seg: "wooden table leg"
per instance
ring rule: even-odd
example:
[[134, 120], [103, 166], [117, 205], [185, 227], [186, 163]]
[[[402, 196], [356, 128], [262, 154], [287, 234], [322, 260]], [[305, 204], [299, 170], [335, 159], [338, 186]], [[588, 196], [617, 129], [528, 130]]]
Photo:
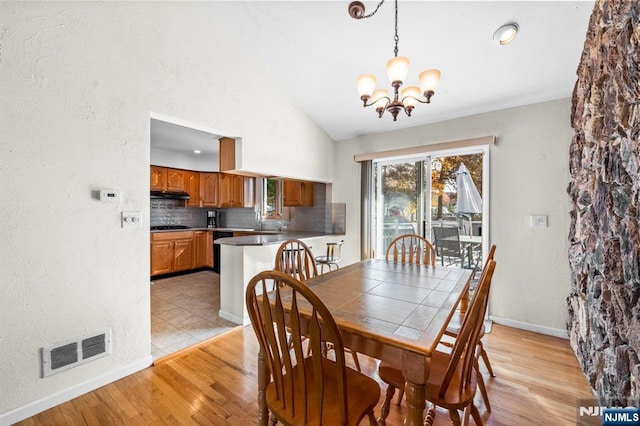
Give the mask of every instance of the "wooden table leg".
[[424, 385], [411, 382], [406, 379], [405, 390], [406, 400], [408, 408], [408, 414], [405, 420], [405, 426], [422, 426], [425, 406], [425, 396]]
[[266, 402], [266, 388], [269, 382], [269, 373], [264, 354], [260, 351], [258, 355], [258, 406], [259, 410], [258, 415], [258, 425], [263, 426], [267, 426], [269, 421], [269, 411]]

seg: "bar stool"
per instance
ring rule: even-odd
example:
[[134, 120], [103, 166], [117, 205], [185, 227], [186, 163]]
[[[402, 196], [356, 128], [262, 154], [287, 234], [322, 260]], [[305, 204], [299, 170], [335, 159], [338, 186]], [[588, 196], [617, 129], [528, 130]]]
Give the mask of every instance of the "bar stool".
[[325, 264], [329, 269], [329, 272], [331, 272], [334, 265], [339, 270], [339, 264], [341, 260], [340, 256], [341, 254], [341, 248], [344, 243], [344, 240], [337, 242], [333, 242], [327, 243], [327, 250], [325, 256], [319, 256], [315, 257], [316, 264], [320, 265], [321, 274], [324, 273], [324, 268]]

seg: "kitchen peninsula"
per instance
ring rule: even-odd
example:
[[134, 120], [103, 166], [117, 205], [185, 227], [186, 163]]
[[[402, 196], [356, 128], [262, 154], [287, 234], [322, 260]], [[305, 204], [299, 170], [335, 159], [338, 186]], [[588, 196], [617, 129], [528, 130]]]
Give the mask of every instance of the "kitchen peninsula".
[[322, 255], [326, 251], [326, 242], [334, 242], [340, 239], [342, 235], [329, 235], [317, 232], [293, 231], [287, 231], [280, 233], [241, 236], [216, 239], [214, 243], [221, 244], [221, 262], [225, 265], [220, 274], [220, 317], [241, 325], [248, 325], [250, 321], [245, 303], [245, 293], [247, 284], [251, 278], [261, 271], [273, 269], [277, 250], [282, 242], [288, 239], [300, 239], [310, 246], [315, 255]]

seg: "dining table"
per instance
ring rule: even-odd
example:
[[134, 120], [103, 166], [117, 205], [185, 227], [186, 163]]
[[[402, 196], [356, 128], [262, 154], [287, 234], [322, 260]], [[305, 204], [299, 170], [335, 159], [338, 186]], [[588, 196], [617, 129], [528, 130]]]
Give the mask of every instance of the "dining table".
[[[406, 380], [406, 400], [408, 411], [405, 425], [423, 425], [425, 402], [425, 384], [429, 375], [430, 359], [443, 335], [449, 321], [457, 309], [465, 310], [468, 302], [470, 282], [474, 271], [466, 269], [435, 265], [431, 266], [395, 263], [381, 259], [368, 259], [316, 277], [305, 282], [329, 309], [339, 328], [344, 341], [344, 347], [380, 360], [391, 366], [401, 369]], [[264, 397], [270, 376], [264, 356], [261, 352], [258, 357], [259, 424], [266, 425], [268, 421], [268, 411]]]

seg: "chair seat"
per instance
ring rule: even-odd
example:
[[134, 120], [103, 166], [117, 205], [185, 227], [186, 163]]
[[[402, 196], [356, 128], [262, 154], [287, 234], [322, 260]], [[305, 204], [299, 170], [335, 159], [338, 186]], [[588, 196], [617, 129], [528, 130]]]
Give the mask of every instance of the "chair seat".
[[[464, 314], [457, 310], [452, 317], [446, 329], [445, 334], [455, 337], [459, 332], [464, 318]], [[480, 333], [480, 339], [485, 335], [485, 325], [483, 321]]]
[[[473, 399], [476, 391], [476, 371], [472, 369], [470, 385], [465, 389], [460, 389], [460, 384], [463, 364], [460, 362], [453, 379], [446, 392], [442, 398], [438, 394], [449, 364], [449, 354], [437, 351], [432, 354], [430, 365], [430, 373], [425, 386], [425, 394], [428, 400], [438, 406], [447, 408], [462, 409]], [[385, 382], [398, 389], [403, 389], [405, 382], [401, 370], [381, 362], [378, 372], [381, 379]]]
[[[291, 418], [283, 406], [282, 401], [276, 400], [275, 383], [271, 382], [267, 387], [266, 392], [267, 403], [273, 413], [286, 424], [318, 425], [322, 424], [329, 425], [339, 424], [340, 415], [339, 410], [340, 405], [337, 381], [338, 370], [334, 361], [323, 358], [323, 367], [325, 379], [324, 385], [325, 389], [322, 410], [322, 423], [315, 404], [310, 404], [307, 422], [305, 422], [302, 401], [305, 396], [310, 401], [314, 401], [316, 397], [316, 388], [314, 384], [310, 358], [305, 358], [306, 370], [307, 387], [303, 386], [300, 380], [295, 381], [293, 391], [295, 398], [295, 417]], [[380, 395], [380, 387], [376, 381], [347, 367], [346, 372], [349, 393], [347, 397], [348, 403], [349, 425], [357, 425], [367, 412], [377, 405]], [[298, 373], [299, 369], [296, 365], [293, 370], [294, 378]]]

